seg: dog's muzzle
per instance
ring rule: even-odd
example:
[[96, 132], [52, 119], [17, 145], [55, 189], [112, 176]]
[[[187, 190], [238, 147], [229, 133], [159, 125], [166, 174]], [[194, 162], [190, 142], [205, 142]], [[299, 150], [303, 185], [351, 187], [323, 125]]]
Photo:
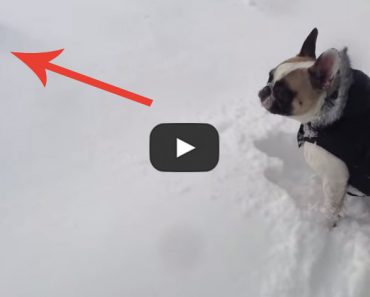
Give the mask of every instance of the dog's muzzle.
[[268, 85], [261, 89], [258, 95], [261, 101], [261, 103], [265, 109], [270, 110], [270, 109], [272, 106], [274, 100], [273, 99], [271, 86], [269, 85]]
[[272, 87], [268, 85], [266, 86], [262, 89], [260, 90], [258, 95], [261, 101], [262, 102], [270, 96], [272, 92], [271, 88]]

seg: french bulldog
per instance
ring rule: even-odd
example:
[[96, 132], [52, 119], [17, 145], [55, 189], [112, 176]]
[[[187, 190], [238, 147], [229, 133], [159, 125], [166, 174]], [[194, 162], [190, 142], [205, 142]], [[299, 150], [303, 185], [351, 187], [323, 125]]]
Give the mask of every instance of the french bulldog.
[[262, 106], [271, 113], [291, 118], [301, 122], [297, 137], [299, 147], [303, 152], [305, 160], [321, 179], [324, 199], [322, 210], [334, 227], [340, 218], [344, 199], [349, 188], [355, 189], [357, 195], [370, 196], [370, 78], [362, 72], [351, 67], [346, 48], [339, 50], [333, 48], [325, 51], [316, 59], [316, 44], [318, 31], [315, 27], [305, 40], [299, 54], [280, 63], [270, 71], [267, 83], [259, 92], [259, 96]]

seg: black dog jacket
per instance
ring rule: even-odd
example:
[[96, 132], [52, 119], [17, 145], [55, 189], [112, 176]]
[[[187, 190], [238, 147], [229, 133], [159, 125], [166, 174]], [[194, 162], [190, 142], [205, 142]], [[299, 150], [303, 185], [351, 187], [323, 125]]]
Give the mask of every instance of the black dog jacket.
[[[352, 82], [349, 86], [346, 104], [339, 119], [327, 125], [316, 125], [312, 123], [302, 124], [298, 132], [298, 144], [300, 148], [305, 141], [314, 143], [323, 148], [342, 160], [347, 165], [350, 175], [349, 184], [367, 195], [370, 195], [370, 79], [367, 75], [360, 71], [351, 69], [352, 78]], [[336, 100], [340, 100], [337, 90], [333, 94], [325, 99], [325, 104], [328, 106], [336, 104]]]

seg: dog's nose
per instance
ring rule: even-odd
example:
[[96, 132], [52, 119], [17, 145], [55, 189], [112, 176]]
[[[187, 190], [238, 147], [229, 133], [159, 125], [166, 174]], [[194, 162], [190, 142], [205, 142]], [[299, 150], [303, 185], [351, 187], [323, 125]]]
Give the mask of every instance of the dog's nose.
[[262, 101], [266, 99], [267, 97], [271, 95], [271, 87], [267, 85], [268, 86], [266, 86], [261, 90], [260, 91], [258, 95], [261, 100]]

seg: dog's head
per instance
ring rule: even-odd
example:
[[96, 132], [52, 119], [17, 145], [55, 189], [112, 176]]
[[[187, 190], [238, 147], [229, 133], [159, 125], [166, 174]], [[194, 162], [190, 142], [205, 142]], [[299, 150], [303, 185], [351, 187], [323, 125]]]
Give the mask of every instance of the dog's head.
[[338, 51], [334, 49], [327, 50], [316, 60], [316, 44], [318, 29], [313, 29], [304, 42], [298, 55], [286, 60], [278, 65], [270, 71], [267, 85], [260, 90], [259, 95], [262, 105], [271, 113], [289, 116], [297, 119], [302, 122], [306, 122], [320, 110], [323, 100], [334, 86], [339, 71], [340, 55]]

